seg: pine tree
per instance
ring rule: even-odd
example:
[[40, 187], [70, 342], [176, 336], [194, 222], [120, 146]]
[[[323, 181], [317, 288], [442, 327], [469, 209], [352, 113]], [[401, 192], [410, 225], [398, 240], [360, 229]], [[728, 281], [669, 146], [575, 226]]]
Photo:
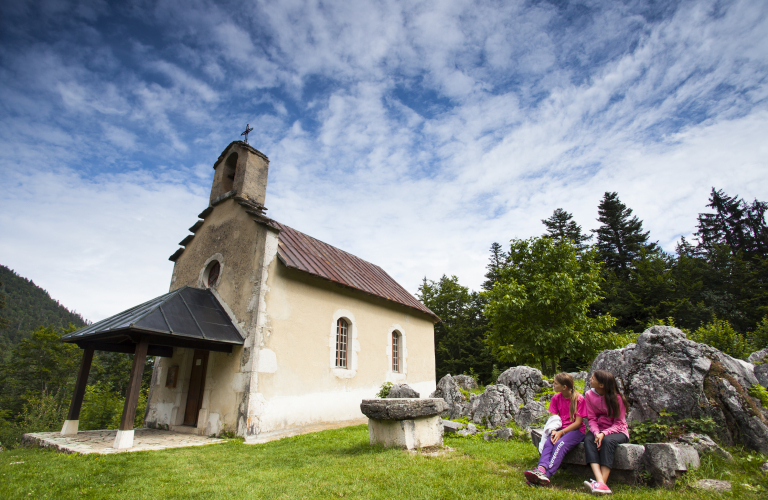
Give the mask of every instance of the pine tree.
[[597, 234], [597, 248], [600, 256], [607, 268], [619, 271], [627, 271], [632, 267], [632, 262], [640, 253], [641, 249], [645, 248], [649, 251], [656, 251], [658, 246], [654, 243], [648, 243], [649, 232], [642, 232], [642, 222], [636, 216], [632, 217], [632, 210], [620, 201], [616, 192], [606, 192], [598, 208], [599, 216], [597, 220], [603, 225], [597, 229], [592, 231]]
[[741, 252], [747, 257], [768, 257], [768, 228], [765, 221], [765, 214], [768, 209], [768, 204], [754, 200], [750, 206], [742, 199], [737, 196], [728, 196], [721, 190], [716, 190], [713, 186], [707, 207], [713, 208], [716, 213], [700, 213], [698, 217], [698, 231], [695, 233], [699, 240], [699, 246], [706, 252], [711, 252], [716, 245], [727, 245], [734, 254]]
[[547, 233], [542, 236], [551, 238], [557, 242], [566, 239], [572, 241], [576, 247], [578, 251], [582, 251], [587, 247], [586, 242], [592, 239], [592, 235], [587, 236], [582, 233], [582, 228], [573, 219], [573, 215], [560, 208], [557, 208], [549, 219], [542, 219], [542, 223], [547, 227]]
[[489, 259], [489, 263], [486, 267], [487, 271], [485, 275], [486, 281], [483, 282], [482, 287], [485, 290], [489, 290], [493, 288], [495, 282], [499, 280], [501, 269], [507, 264], [508, 254], [502, 250], [502, 247], [499, 243], [495, 242], [491, 245], [490, 252], [491, 254]]

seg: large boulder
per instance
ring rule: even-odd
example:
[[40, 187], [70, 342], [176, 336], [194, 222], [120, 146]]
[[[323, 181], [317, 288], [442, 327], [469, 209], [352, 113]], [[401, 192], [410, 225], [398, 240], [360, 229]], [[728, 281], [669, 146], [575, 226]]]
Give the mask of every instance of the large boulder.
[[391, 387], [387, 398], [391, 399], [406, 398], [419, 398], [421, 395], [406, 384], [395, 384]]
[[512, 421], [522, 405], [522, 401], [517, 396], [509, 387], [501, 384], [487, 386], [484, 393], [481, 395], [472, 397], [471, 402], [471, 409], [472, 421], [477, 424], [492, 428], [502, 426]]
[[451, 375], [449, 374], [441, 378], [437, 385], [436, 389], [430, 396], [430, 398], [442, 398], [447, 404], [447, 408], [443, 414], [443, 417], [453, 419], [471, 416], [471, 408], [470, 404], [459, 390], [458, 385]]
[[683, 473], [689, 470], [698, 468], [700, 464], [698, 453], [693, 447], [681, 444], [663, 443], [649, 443], [645, 445], [645, 450], [643, 456], [643, 461], [646, 469], [650, 474], [656, 486], [668, 488], [673, 488], [676, 480]]
[[732, 455], [717, 444], [706, 434], [688, 433], [678, 437], [678, 441], [688, 445], [693, 446], [696, 450], [700, 457], [709, 453], [717, 455], [729, 462], [734, 462]]
[[473, 377], [466, 375], [460, 375], [453, 376], [453, 380], [454, 380], [458, 386], [467, 391], [473, 390], [478, 388], [477, 381]]
[[757, 364], [768, 363], [768, 348], [767, 348], [754, 352], [748, 357], [748, 362], [753, 364]]
[[537, 392], [543, 387], [549, 385], [543, 380], [541, 371], [537, 369], [526, 366], [517, 366], [506, 370], [497, 378], [497, 384], [502, 384], [511, 389], [524, 405], [534, 400]]
[[689, 340], [681, 330], [667, 326], [655, 326], [640, 334], [636, 344], [630, 344], [622, 349], [602, 351], [592, 364], [590, 374], [598, 369], [607, 370], [614, 374], [630, 406], [628, 421], [638, 421], [657, 418], [662, 411], [672, 412], [681, 418], [699, 418], [710, 415], [717, 423], [719, 431], [718, 437], [727, 444], [732, 445], [739, 443], [768, 455], [768, 423], [759, 407], [746, 391], [758, 382], [754, 374], [754, 365], [733, 358], [710, 346]]
[[550, 414], [546, 407], [540, 401], [532, 401], [519, 410], [516, 414], [514, 419], [516, 424], [523, 429], [530, 429], [537, 421], [543, 417], [550, 415]]

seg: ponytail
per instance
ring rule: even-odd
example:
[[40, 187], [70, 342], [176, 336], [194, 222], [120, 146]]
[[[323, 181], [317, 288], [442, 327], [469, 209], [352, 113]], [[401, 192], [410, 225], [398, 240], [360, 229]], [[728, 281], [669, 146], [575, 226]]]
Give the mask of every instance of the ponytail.
[[578, 399], [580, 395], [574, 388], [573, 378], [570, 374], [562, 372], [557, 374], [554, 378], [557, 383], [564, 386], [568, 387], [571, 391], [569, 412], [571, 422], [575, 421], [575, 418], [577, 410]]

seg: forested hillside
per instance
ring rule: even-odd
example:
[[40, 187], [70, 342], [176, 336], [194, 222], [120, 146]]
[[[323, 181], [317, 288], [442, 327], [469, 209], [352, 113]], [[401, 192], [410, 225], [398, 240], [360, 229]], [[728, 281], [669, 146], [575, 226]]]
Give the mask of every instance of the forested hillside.
[[0, 293], [4, 295], [6, 308], [0, 310], [0, 317], [7, 322], [0, 321], [0, 349], [6, 353], [23, 338], [28, 337], [31, 332], [41, 326], [53, 326], [59, 328], [65, 328], [71, 324], [79, 328], [86, 324], [86, 320], [79, 314], [68, 309], [50, 296], [47, 291], [39, 287], [31, 280], [20, 276], [6, 266], [0, 265]]

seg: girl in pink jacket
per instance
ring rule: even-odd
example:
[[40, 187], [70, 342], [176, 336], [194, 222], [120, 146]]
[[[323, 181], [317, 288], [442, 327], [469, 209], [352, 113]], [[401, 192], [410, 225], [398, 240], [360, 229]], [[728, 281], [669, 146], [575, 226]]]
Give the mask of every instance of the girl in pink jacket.
[[612, 494], [606, 483], [613, 465], [615, 451], [617, 446], [629, 442], [629, 434], [626, 418], [626, 411], [627, 403], [620, 391], [612, 373], [602, 370], [595, 370], [590, 380], [591, 389], [585, 393], [586, 410], [589, 424], [589, 429], [584, 438], [586, 462], [590, 465], [595, 476], [595, 480], [584, 481], [585, 486], [594, 494]]

